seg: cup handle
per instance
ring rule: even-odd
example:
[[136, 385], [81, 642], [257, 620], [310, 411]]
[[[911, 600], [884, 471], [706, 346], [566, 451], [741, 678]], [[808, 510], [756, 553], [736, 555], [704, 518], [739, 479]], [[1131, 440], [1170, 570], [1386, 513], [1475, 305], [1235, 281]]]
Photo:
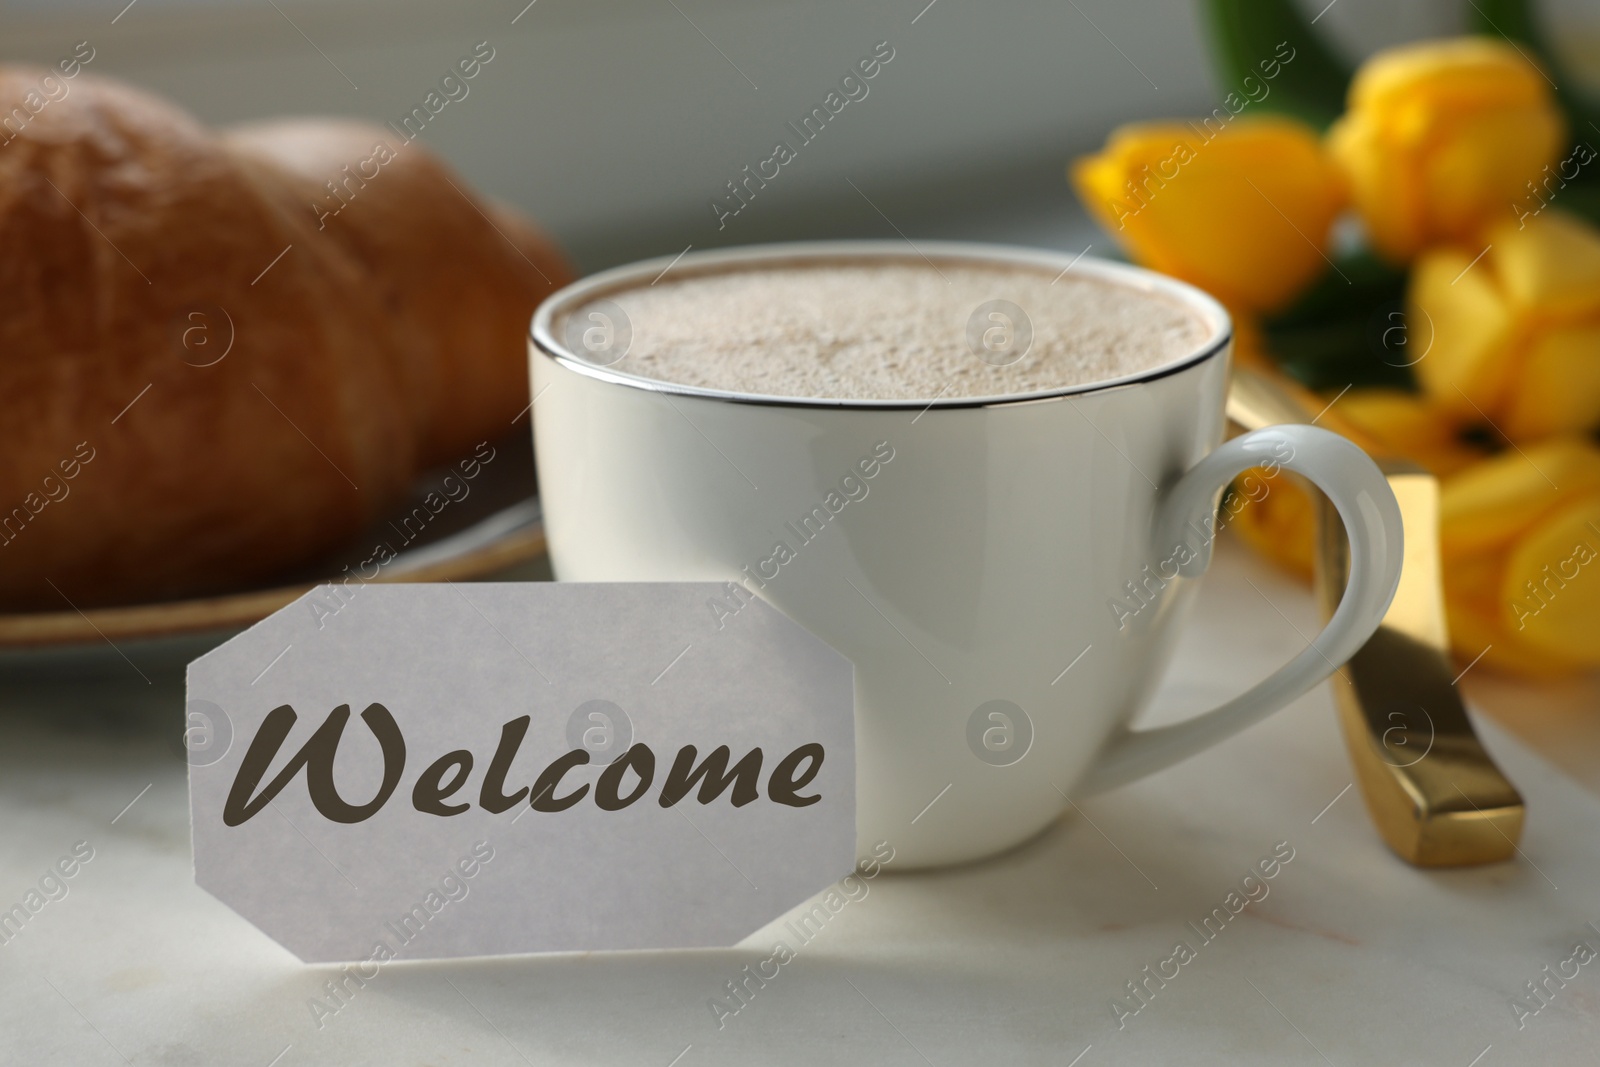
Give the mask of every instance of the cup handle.
[[1276, 467], [1303, 475], [1333, 502], [1347, 533], [1350, 550], [1349, 579], [1337, 609], [1312, 644], [1260, 683], [1218, 707], [1180, 723], [1144, 731], [1119, 727], [1077, 789], [1081, 795], [1113, 788], [1172, 765], [1267, 717], [1328, 677], [1375, 633], [1397, 588], [1403, 553], [1401, 514], [1396, 499], [1376, 464], [1356, 445], [1334, 433], [1308, 425], [1282, 425], [1260, 429], [1226, 442], [1183, 475], [1160, 504], [1155, 525], [1156, 560], [1173, 560], [1181, 577], [1199, 577], [1209, 565], [1219, 492], [1237, 475], [1254, 467]]

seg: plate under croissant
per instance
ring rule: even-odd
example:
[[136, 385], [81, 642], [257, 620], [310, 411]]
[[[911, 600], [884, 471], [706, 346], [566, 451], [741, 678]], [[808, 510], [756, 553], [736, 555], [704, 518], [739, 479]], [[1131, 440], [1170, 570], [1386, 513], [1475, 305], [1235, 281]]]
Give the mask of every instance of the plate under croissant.
[[87, 674], [114, 677], [125, 672], [130, 680], [170, 672], [299, 597], [319, 582], [339, 580], [359, 562], [370, 557], [375, 544], [383, 540], [395, 547], [397, 557], [383, 568], [378, 581], [436, 582], [479, 579], [493, 575], [542, 578], [546, 544], [535, 486], [530, 443], [525, 435], [496, 445], [497, 459], [484, 465], [464, 496], [447, 504], [419, 535], [404, 544], [398, 523], [431, 490], [438, 489], [442, 471], [423, 476], [414, 486], [412, 499], [393, 516], [381, 519], [340, 553], [266, 587], [248, 588], [196, 599], [112, 607], [25, 613], [0, 613], [0, 672], [80, 678]]

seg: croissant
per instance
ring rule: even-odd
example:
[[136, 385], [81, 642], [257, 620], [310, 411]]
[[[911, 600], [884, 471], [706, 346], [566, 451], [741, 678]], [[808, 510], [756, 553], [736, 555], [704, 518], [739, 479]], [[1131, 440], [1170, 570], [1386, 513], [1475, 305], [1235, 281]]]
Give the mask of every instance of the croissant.
[[[383, 128], [332, 120], [289, 121], [217, 134], [166, 102], [115, 82], [81, 75], [0, 127], [0, 422], [6, 429], [0, 467], [0, 610], [52, 610], [197, 595], [258, 584], [335, 549], [400, 502], [420, 472], [506, 434], [527, 404], [526, 326], [538, 301], [573, 275], [557, 248], [512, 212], [478, 197], [428, 150]], [[0, 100], [24, 99], [49, 72], [0, 66]]]

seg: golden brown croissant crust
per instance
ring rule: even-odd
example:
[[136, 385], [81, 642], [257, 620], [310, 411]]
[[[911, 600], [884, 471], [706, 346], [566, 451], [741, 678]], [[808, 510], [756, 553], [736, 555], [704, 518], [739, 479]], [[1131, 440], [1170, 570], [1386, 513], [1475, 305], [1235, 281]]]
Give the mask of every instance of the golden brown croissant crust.
[[199, 594], [258, 583], [341, 544], [401, 500], [419, 471], [505, 434], [527, 403], [525, 329], [538, 300], [572, 276], [560, 254], [527, 223], [473, 195], [435, 156], [385, 129], [340, 121], [285, 122], [218, 135], [172, 105], [117, 83], [82, 75], [69, 82], [70, 92], [9, 123], [4, 109], [36, 88], [46, 71], [0, 66], [0, 426], [0, 610], [56, 609]]

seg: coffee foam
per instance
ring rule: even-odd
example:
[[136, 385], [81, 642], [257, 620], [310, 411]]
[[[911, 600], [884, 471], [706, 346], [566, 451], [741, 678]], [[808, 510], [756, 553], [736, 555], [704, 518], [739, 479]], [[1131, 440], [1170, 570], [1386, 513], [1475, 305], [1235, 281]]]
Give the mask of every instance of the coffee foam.
[[905, 400], [1021, 394], [1081, 385], [1144, 372], [1197, 351], [1214, 332], [1196, 313], [1167, 296], [1081, 275], [967, 261], [851, 261], [731, 269], [661, 280], [657, 284], [607, 293], [570, 313], [580, 324], [602, 299], [622, 307], [632, 332], [626, 355], [610, 366], [639, 377], [698, 387], [778, 397]]

